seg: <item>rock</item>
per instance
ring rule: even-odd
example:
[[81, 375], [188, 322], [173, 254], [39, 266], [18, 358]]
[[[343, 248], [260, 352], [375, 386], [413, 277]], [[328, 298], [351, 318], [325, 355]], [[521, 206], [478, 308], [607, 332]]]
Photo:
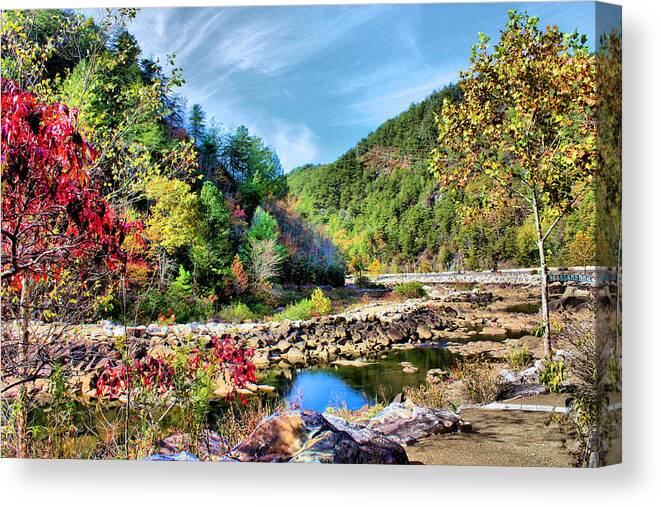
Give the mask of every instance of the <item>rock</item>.
[[126, 328], [126, 334], [130, 337], [140, 338], [146, 335], [146, 326], [132, 326]]
[[270, 362], [269, 358], [265, 355], [255, 355], [252, 360], [253, 363], [256, 369], [265, 369], [269, 367], [270, 363]]
[[436, 368], [437, 369], [431, 369], [427, 371], [426, 378], [426, 382], [430, 384], [435, 384], [443, 382], [446, 375], [446, 373], [444, 370]]
[[226, 459], [230, 461], [253, 462], [292, 462], [388, 464], [408, 464], [408, 459], [403, 448], [393, 441], [378, 435], [361, 443], [345, 431], [339, 430], [320, 413], [307, 410], [297, 410], [278, 413], [264, 419], [247, 439], [229, 452]]
[[497, 337], [506, 336], [508, 333], [507, 329], [501, 327], [493, 326], [487, 326], [482, 329], [483, 330], [479, 333], [484, 336], [490, 336]]
[[367, 429], [377, 432], [402, 445], [407, 445], [415, 442], [421, 438], [434, 434], [458, 431], [471, 431], [471, 426], [469, 422], [463, 421], [461, 417], [451, 411], [440, 409], [433, 409], [417, 406], [408, 402], [398, 403], [393, 402], [370, 420]]
[[402, 371], [405, 373], [410, 374], [418, 372], [418, 368], [414, 366], [405, 366]]
[[257, 391], [262, 392], [273, 392], [277, 389], [275, 387], [270, 385], [264, 384], [256, 385]]
[[285, 354], [281, 356], [286, 359], [289, 363], [293, 364], [304, 363], [305, 361], [305, 356], [303, 352], [299, 348], [295, 347], [291, 347]]
[[150, 349], [147, 354], [156, 359], [167, 359], [172, 357], [175, 353], [173, 349], [167, 346], [163, 345], [156, 345]]
[[544, 386], [540, 384], [533, 384], [510, 382], [503, 386], [496, 400], [507, 400], [520, 397], [533, 396], [540, 395], [548, 393], [548, 389]]
[[206, 461], [218, 461], [225, 456], [228, 450], [228, 446], [227, 441], [215, 432], [207, 430], [203, 430], [200, 435], [197, 444], [194, 449], [191, 448], [190, 435], [178, 433], [156, 442], [154, 452], [160, 456], [169, 456], [171, 460], [180, 461], [174, 458], [183, 452], [194, 451], [199, 459]]
[[502, 368], [499, 373], [502, 378], [507, 382], [513, 383], [522, 381], [521, 380], [521, 376], [520, 375], [509, 370], [510, 369]]
[[367, 361], [361, 359], [347, 360], [339, 359], [341, 360], [335, 360], [330, 363], [333, 365], [339, 366], [358, 367], [362, 367], [370, 365], [376, 363]]
[[282, 339], [276, 345], [271, 348], [274, 350], [276, 350], [284, 353], [290, 349], [292, 345], [289, 341]]
[[418, 324], [416, 331], [419, 337], [424, 340], [428, 340], [432, 338], [432, 336], [433, 336], [431, 331], [427, 325], [423, 324]]
[[201, 461], [196, 456], [186, 451], [183, 451], [177, 454], [154, 454], [144, 459], [147, 461]]

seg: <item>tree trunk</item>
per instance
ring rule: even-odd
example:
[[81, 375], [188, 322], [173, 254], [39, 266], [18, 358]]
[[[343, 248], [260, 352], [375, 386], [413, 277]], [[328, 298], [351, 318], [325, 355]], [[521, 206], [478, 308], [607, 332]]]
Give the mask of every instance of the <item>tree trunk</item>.
[[536, 194], [533, 194], [533, 210], [537, 239], [537, 243], [540, 261], [541, 300], [542, 324], [544, 351], [545, 358], [550, 359], [552, 355], [551, 331], [550, 327], [549, 310], [548, 277], [548, 272], [545, 255], [545, 239], [543, 233]]
[[[29, 322], [30, 314], [28, 306], [28, 281], [24, 279], [22, 283], [19, 312], [20, 318], [20, 328], [21, 338], [19, 349], [18, 374], [24, 378], [28, 375], [29, 333]], [[16, 407], [16, 417], [17, 445], [16, 450], [18, 458], [27, 458], [29, 446], [28, 443], [28, 395], [25, 383], [19, 386], [18, 403]]]

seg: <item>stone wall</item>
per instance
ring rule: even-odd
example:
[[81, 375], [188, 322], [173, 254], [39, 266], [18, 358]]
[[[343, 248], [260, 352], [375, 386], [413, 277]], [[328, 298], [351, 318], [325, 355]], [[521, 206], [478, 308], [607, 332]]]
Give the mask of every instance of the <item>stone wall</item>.
[[[500, 284], [523, 285], [536, 285], [540, 283], [539, 269], [514, 269], [476, 272], [472, 271], [457, 271], [437, 273], [418, 273], [384, 274], [372, 277], [372, 281], [388, 286], [413, 281], [418, 281], [425, 284], [458, 283]], [[617, 270], [613, 268], [594, 266], [584, 266], [586, 267], [554, 268], [549, 269], [549, 282], [574, 283], [580, 285], [598, 285], [616, 280]]]

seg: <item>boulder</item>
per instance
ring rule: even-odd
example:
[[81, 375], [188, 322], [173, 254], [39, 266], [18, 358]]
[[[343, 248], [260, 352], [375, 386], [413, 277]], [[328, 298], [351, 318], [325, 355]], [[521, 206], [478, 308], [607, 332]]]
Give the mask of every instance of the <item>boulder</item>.
[[281, 356], [282, 357], [292, 364], [305, 363], [305, 356], [303, 352], [299, 348], [295, 347], [291, 347], [286, 353]]
[[419, 337], [424, 340], [428, 340], [432, 338], [432, 333], [428, 326], [425, 324], [421, 323], [417, 325], [416, 331]]
[[502, 387], [500, 392], [497, 397], [497, 400], [508, 400], [520, 397], [533, 396], [540, 395], [548, 393], [548, 389], [544, 386], [540, 384], [526, 383], [508, 382]]
[[291, 347], [292, 346], [290, 342], [286, 340], [282, 339], [274, 346], [272, 348], [277, 351], [283, 352], [283, 353], [288, 351]]
[[393, 402], [368, 422], [367, 429], [377, 432], [402, 445], [412, 444], [421, 438], [440, 433], [445, 433], [457, 431], [471, 431], [471, 424], [463, 419], [458, 415], [448, 410], [440, 409], [434, 409], [417, 406], [407, 401], [402, 403]]
[[176, 457], [182, 453], [191, 451], [195, 453], [195, 457], [205, 461], [218, 461], [225, 456], [228, 450], [228, 445], [226, 440], [217, 433], [209, 430], [203, 430], [200, 435], [197, 444], [191, 448], [191, 438], [189, 434], [183, 433], [177, 433], [158, 441], [155, 445], [154, 453], [159, 456], [170, 458], [162, 460], [178, 460]]
[[361, 443], [345, 431], [339, 430], [320, 413], [307, 410], [296, 410], [278, 413], [264, 419], [247, 439], [230, 451], [225, 459], [229, 461], [254, 462], [292, 462], [388, 464], [408, 464], [408, 459], [403, 448], [391, 440], [375, 435], [373, 440], [367, 440]]

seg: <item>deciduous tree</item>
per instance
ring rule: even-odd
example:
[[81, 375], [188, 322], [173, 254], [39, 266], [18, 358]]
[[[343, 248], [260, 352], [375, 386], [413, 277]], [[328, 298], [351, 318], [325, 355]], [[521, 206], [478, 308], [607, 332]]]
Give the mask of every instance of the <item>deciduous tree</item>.
[[[594, 57], [590, 55], [585, 36], [574, 33], [564, 34], [556, 27], [548, 27], [544, 32], [538, 28], [538, 19], [510, 11], [508, 24], [498, 43], [492, 47], [488, 37], [482, 33], [473, 49], [470, 70], [461, 73], [462, 101], [446, 102], [437, 121], [439, 131], [438, 146], [433, 150], [430, 167], [445, 185], [464, 186], [474, 178], [486, 176], [489, 185], [484, 189], [493, 203], [516, 196], [533, 212], [540, 266], [545, 354], [550, 355], [552, 349], [549, 318], [547, 272], [545, 241], [560, 219], [568, 213], [591, 186], [596, 166], [596, 124], [594, 114], [596, 98]], [[544, 228], [544, 217], [552, 221]]]

